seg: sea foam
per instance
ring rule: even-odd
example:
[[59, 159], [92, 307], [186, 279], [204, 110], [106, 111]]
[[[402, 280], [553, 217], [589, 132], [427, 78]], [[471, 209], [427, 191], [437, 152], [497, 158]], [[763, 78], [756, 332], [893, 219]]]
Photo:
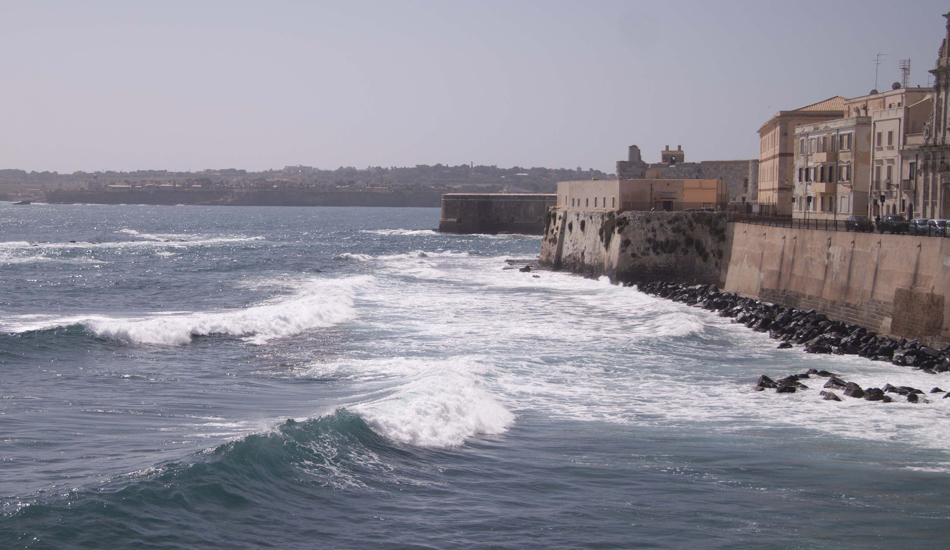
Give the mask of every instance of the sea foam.
[[291, 294], [242, 309], [199, 312], [158, 313], [140, 317], [116, 317], [99, 315], [42, 320], [24, 319], [3, 329], [18, 332], [48, 329], [79, 324], [98, 337], [136, 344], [169, 345], [185, 345], [196, 336], [225, 335], [243, 337], [253, 344], [263, 344], [273, 339], [292, 336], [311, 329], [326, 327], [352, 320], [356, 315], [354, 301], [357, 289], [370, 283], [371, 277], [362, 276], [345, 279], [312, 279], [299, 283]]

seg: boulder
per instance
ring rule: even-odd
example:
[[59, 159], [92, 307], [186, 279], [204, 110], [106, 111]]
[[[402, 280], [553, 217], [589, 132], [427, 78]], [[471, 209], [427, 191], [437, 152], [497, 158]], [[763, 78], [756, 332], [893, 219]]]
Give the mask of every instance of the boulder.
[[781, 342], [777, 347], [777, 349], [789, 349], [793, 347], [792, 343], [786, 342]]
[[945, 391], [937, 387], [935, 387], [931, 389], [930, 393], [942, 393]]
[[882, 401], [886, 397], [885, 393], [882, 389], [876, 388], [867, 388], [864, 393], [864, 399], [871, 401]]
[[848, 383], [833, 375], [823, 387], [825, 388], [842, 390], [846, 388]]
[[860, 386], [853, 382], [848, 382], [843, 392], [847, 396], [855, 398], [860, 398], [864, 397], [865, 393], [863, 389]]
[[780, 386], [776, 389], [776, 393], [795, 393], [798, 389], [794, 386], [786, 385], [784, 386]]
[[761, 375], [755, 387], [755, 391], [762, 391], [765, 389], [770, 389], [775, 388], [779, 385], [773, 380], [765, 375]]
[[823, 400], [841, 401], [840, 397], [837, 396], [834, 392], [830, 391], [821, 391], [819, 395], [823, 397]]

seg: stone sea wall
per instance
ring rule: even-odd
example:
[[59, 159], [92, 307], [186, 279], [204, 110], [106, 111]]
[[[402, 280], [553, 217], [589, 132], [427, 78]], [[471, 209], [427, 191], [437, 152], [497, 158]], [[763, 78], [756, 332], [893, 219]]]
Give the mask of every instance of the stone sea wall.
[[545, 229], [539, 261], [543, 265], [592, 276], [606, 275], [616, 282], [639, 282], [669, 280], [699, 284], [722, 284], [722, 267], [728, 260], [728, 227], [726, 215], [719, 213], [689, 212], [631, 212], [617, 213], [579, 212], [553, 208], [545, 218]]
[[468, 234], [479, 233], [489, 234], [502, 233], [539, 234], [543, 232], [545, 215], [549, 208], [556, 205], [557, 198], [556, 194], [468, 194], [457, 193], [442, 195], [442, 209], [439, 227], [439, 232]]
[[815, 311], [838, 321], [853, 324], [882, 335], [919, 340], [924, 345], [944, 347], [950, 342], [950, 299], [950, 239], [782, 228], [730, 222], [725, 214], [697, 212], [652, 212], [592, 213], [553, 209], [545, 216], [545, 229], [539, 261], [543, 265], [591, 276], [605, 275], [619, 283], [665, 282], [716, 285], [725, 291], [804, 311]]
[[780, 228], [737, 223], [733, 225], [730, 260], [726, 268], [724, 290], [758, 298], [797, 309], [815, 310], [836, 319], [857, 324], [877, 332], [897, 337], [916, 338], [933, 345], [946, 345], [950, 338], [944, 319], [948, 318], [950, 303], [945, 298], [950, 292], [950, 239], [897, 235]]

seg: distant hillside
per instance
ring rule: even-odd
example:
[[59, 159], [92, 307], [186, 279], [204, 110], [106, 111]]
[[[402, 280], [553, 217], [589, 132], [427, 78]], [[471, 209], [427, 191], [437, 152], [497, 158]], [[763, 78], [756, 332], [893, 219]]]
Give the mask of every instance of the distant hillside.
[[17, 196], [39, 195], [54, 189], [78, 189], [101, 191], [118, 186], [133, 188], [173, 187], [183, 189], [210, 189], [260, 192], [275, 189], [283, 191], [349, 191], [368, 190], [381, 193], [435, 190], [441, 192], [555, 192], [557, 181], [595, 178], [605, 179], [613, 176], [598, 170], [535, 168], [460, 165], [452, 166], [437, 164], [411, 167], [369, 167], [365, 168], [341, 167], [334, 170], [325, 170], [304, 166], [289, 166], [279, 170], [253, 172], [237, 169], [208, 170], [197, 172], [173, 172], [162, 170], [143, 170], [131, 172], [107, 172], [60, 174], [53, 172], [30, 172], [12, 169], [0, 170], [0, 192]]

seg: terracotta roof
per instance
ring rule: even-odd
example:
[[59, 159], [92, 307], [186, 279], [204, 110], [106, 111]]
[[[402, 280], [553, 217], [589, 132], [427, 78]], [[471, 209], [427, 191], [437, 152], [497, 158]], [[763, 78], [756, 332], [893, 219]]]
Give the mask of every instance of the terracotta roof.
[[796, 111], [842, 111], [844, 108], [844, 104], [847, 99], [841, 96], [834, 96], [828, 99], [800, 108], [796, 109]]

